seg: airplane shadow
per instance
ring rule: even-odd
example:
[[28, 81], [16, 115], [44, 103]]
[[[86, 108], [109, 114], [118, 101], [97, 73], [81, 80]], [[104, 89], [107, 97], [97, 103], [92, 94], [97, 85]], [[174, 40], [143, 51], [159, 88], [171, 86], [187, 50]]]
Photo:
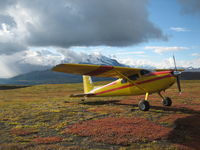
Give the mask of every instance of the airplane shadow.
[[12, 85], [14, 86], [10, 85], [0, 85], [0, 90], [5, 90], [16, 89], [29, 87], [31, 86], [18, 86]]
[[114, 104], [120, 101], [118, 100], [113, 100], [109, 101], [97, 101], [87, 102], [83, 102], [80, 104], [91, 105], [101, 105], [110, 104]]
[[200, 111], [197, 111], [183, 107], [179, 108], [173, 107], [157, 106], [152, 106], [150, 107], [151, 111], [158, 110], [168, 111], [179, 112], [189, 114], [200, 114]]
[[[150, 109], [152, 111], [156, 110], [154, 111], [157, 112], [157, 110], [169, 111], [178, 112], [190, 114], [200, 114], [200, 111], [197, 111], [190, 109], [182, 107], [180, 108], [173, 107], [157, 106], [152, 106], [151, 104]], [[97, 101], [83, 102], [80, 104], [91, 105], [103, 105], [110, 104], [119, 105], [123, 105], [135, 107], [138, 107], [138, 104], [130, 104], [120, 103], [120, 100], [111, 100], [109, 101]], [[136, 110], [136, 111], [140, 111], [138, 110]], [[135, 108], [134, 110], [135, 112]]]
[[[200, 137], [200, 111], [193, 110], [188, 108], [180, 107], [182, 108], [171, 107], [157, 106], [153, 106], [151, 105], [150, 111], [153, 112], [157, 112], [157, 110], [170, 111], [175, 112], [173, 113], [180, 112], [186, 114], [191, 114], [191, 116], [189, 116], [182, 118], [177, 119], [173, 124], [174, 124], [174, 127], [168, 135], [168, 137], [167, 139], [169, 142], [179, 146], [180, 149], [186, 149], [191, 148], [195, 150], [197, 150], [199, 149]], [[90, 102], [86, 102], [83, 104], [90, 105], [102, 105], [106, 104], [123, 105], [131, 106], [136, 107], [139, 105], [135, 104], [128, 104], [120, 103], [120, 101], [118, 100], [113, 100], [111, 101], [100, 101]], [[138, 111], [140, 110], [133, 109], [130, 111]]]
[[174, 123], [175, 124], [175, 128], [169, 133], [168, 137], [168, 141], [172, 142], [171, 143], [183, 145], [180, 149], [186, 149], [191, 148], [197, 150], [199, 150], [200, 136], [200, 114], [196, 114], [196, 115], [189, 116], [184, 118], [177, 119]]
[[173, 122], [174, 126], [174, 127], [170, 133], [169, 132], [167, 140], [171, 143], [178, 144], [179, 146], [178, 150], [179, 149], [190, 149], [199, 150], [200, 138], [200, 111], [198, 111], [190, 109], [184, 107], [178, 108], [173, 107], [151, 106], [151, 111], [156, 110], [163, 110], [167, 112], [167, 111], [171, 111], [175, 113], [178, 112], [180, 112], [184, 114], [191, 114], [191, 116], [183, 117], [185, 118], [180, 118], [176, 120]]

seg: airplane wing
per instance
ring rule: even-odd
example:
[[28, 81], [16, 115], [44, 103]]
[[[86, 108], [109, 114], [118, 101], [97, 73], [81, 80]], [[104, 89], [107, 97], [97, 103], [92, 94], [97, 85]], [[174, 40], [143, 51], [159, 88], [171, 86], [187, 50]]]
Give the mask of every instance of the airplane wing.
[[53, 71], [68, 73], [82, 75], [94, 76], [99, 77], [109, 77], [120, 78], [124, 78], [124, 76], [129, 76], [137, 73], [141, 70], [143, 70], [144, 69], [134, 68], [123, 67], [113, 66], [97, 65], [83, 64], [60, 64], [52, 68]]

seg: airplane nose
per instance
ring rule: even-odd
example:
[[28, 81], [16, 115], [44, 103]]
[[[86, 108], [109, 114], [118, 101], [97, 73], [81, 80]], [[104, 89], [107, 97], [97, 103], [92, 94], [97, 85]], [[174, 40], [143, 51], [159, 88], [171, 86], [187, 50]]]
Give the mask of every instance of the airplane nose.
[[172, 74], [177, 77], [177, 76], [181, 75], [182, 72], [178, 71], [173, 71]]
[[181, 88], [180, 81], [180, 77], [178, 77], [182, 74], [181, 73], [180, 71], [172, 71], [173, 76], [176, 78], [176, 79], [178, 90], [181, 94]]

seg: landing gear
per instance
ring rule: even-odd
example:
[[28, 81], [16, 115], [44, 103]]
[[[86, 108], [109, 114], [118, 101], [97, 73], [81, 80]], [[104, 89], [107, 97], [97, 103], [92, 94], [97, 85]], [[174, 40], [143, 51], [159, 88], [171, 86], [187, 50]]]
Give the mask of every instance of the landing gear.
[[[146, 93], [145, 100], [141, 100], [138, 105], [139, 109], [142, 111], [148, 111], [150, 108], [150, 103], [149, 105], [148, 99], [149, 93]], [[161, 95], [160, 91], [158, 94], [162, 99], [162, 104], [165, 106], [171, 106], [172, 104], [172, 100], [168, 97], [164, 97], [166, 96]]]
[[169, 97], [165, 97], [162, 101], [163, 105], [166, 106], [171, 106], [172, 105], [172, 101]]
[[87, 100], [87, 96], [85, 96], [81, 99], [80, 99], [83, 103]]
[[165, 106], [171, 106], [172, 105], [172, 101], [171, 98], [162, 96], [161, 93], [158, 93], [159, 95], [162, 99], [162, 104]]
[[148, 111], [150, 107], [149, 102], [146, 100], [141, 100], [138, 105], [140, 110], [144, 111]]
[[149, 94], [150, 93], [146, 93], [145, 100], [141, 100], [138, 105], [139, 109], [143, 111], [148, 111], [150, 107], [150, 105], [148, 101], [147, 101]]

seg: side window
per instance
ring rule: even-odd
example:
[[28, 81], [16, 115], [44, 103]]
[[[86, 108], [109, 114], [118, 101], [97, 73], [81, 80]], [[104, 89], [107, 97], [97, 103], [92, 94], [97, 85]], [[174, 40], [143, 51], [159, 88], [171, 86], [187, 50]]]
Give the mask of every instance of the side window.
[[141, 75], [145, 75], [150, 73], [150, 71], [148, 70], [141, 70], [140, 73]]
[[128, 77], [130, 80], [136, 80], [140, 77], [139, 76], [138, 74], [135, 74]]
[[[127, 77], [131, 80], [136, 80], [140, 77], [139, 76], [138, 74], [135, 74]], [[123, 79], [122, 78], [121, 83], [127, 83], [128, 82], [127, 79]]]
[[123, 79], [122, 78], [121, 83], [127, 83], [127, 79]]

